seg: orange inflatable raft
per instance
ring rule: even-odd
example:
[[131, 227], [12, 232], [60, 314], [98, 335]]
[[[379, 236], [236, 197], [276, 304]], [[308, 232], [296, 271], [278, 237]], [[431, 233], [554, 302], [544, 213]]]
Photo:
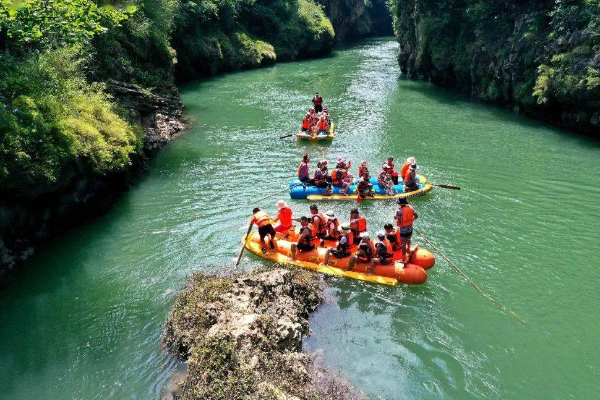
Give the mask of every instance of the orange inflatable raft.
[[401, 250], [395, 251], [393, 260], [386, 265], [376, 265], [373, 274], [366, 274], [370, 263], [357, 261], [352, 271], [347, 270], [350, 259], [356, 250], [356, 245], [350, 249], [351, 255], [343, 258], [336, 258], [331, 253], [327, 265], [324, 264], [325, 255], [328, 248], [335, 248], [335, 241], [326, 241], [324, 247], [318, 247], [308, 252], [297, 252], [295, 261], [291, 257], [291, 246], [297, 238], [296, 232], [290, 231], [286, 238], [279, 237], [275, 239], [275, 250], [270, 250], [267, 243], [267, 253], [262, 253], [262, 247], [260, 243], [258, 233], [254, 232], [249, 235], [245, 243], [246, 249], [257, 256], [278, 263], [294, 265], [326, 274], [340, 276], [380, 284], [395, 286], [399, 283], [414, 284], [423, 284], [427, 279], [427, 269], [433, 267], [435, 260], [434, 255], [427, 250], [414, 246], [409, 262], [405, 265], [397, 260], [403, 259]]

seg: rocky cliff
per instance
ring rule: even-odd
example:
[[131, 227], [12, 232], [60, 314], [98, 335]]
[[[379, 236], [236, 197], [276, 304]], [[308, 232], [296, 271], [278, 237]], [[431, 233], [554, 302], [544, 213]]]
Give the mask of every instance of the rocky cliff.
[[303, 337], [309, 333], [308, 318], [320, 303], [323, 297], [318, 275], [308, 271], [273, 268], [257, 272], [229, 277], [211, 277], [201, 274], [194, 275], [189, 279], [185, 289], [177, 298], [165, 327], [163, 342], [168, 350], [181, 360], [187, 362], [187, 373], [175, 386], [169, 397], [181, 400], [198, 400], [202, 399], [223, 400], [279, 400], [326, 400], [351, 400], [363, 398], [335, 373], [318, 366], [310, 356], [301, 352]]
[[392, 20], [385, 0], [374, 0], [370, 1], [360, 0], [319, 0], [319, 3], [323, 5], [326, 13], [333, 25], [337, 41], [345, 41], [362, 37], [371, 36], [384, 36], [393, 34], [392, 25]]
[[528, 2], [479, 0], [467, 3], [457, 0], [440, 3], [423, 0], [394, 0], [393, 5], [395, 29], [400, 45], [399, 63], [403, 73], [412, 78], [425, 79], [442, 86], [454, 89], [479, 100], [497, 104], [547, 121], [574, 131], [596, 134], [600, 133], [600, 6], [597, 2], [578, 1], [560, 2], [541, 0]]
[[102, 213], [111, 207], [120, 193], [128, 188], [135, 176], [143, 170], [146, 158], [153, 155], [157, 149], [163, 146], [185, 128], [180, 120], [183, 108], [176, 88], [172, 88], [169, 93], [159, 96], [132, 84], [117, 82], [111, 82], [108, 89], [129, 113], [132, 119], [144, 128], [144, 152], [133, 155], [129, 167], [107, 175], [101, 175], [93, 172], [83, 163], [74, 164], [68, 179], [50, 193], [44, 193], [39, 196], [14, 198], [6, 196], [0, 200], [0, 282], [13, 267], [33, 254], [35, 247], [52, 235]]

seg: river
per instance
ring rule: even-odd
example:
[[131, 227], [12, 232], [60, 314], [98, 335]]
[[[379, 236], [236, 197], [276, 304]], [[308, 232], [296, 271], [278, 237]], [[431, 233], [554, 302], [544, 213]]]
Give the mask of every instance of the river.
[[[400, 160], [415, 155], [422, 173], [434, 182], [461, 185], [461, 191], [436, 189], [430, 197], [413, 201], [420, 218], [416, 225], [488, 294], [518, 314], [524, 323], [481, 296], [440, 258], [424, 286], [389, 288], [329, 277], [328, 301], [311, 319], [312, 336], [306, 340], [306, 349], [319, 355], [326, 365], [336, 368], [372, 399], [595, 399], [599, 380], [600, 267], [600, 143], [488, 106], [474, 103], [426, 83], [403, 80], [396, 62], [397, 44], [390, 38], [365, 41], [336, 51], [331, 57], [215, 77], [183, 86], [182, 95], [192, 129], [160, 152], [145, 174], [109, 213], [50, 242], [31, 259], [0, 295], [0, 398], [8, 400], [63, 399], [157, 399], [175, 364], [159, 349], [161, 330], [173, 298], [189, 273], [230, 270], [254, 204], [274, 213], [277, 197], [256, 203], [254, 199], [285, 188], [305, 150], [318, 158], [350, 157], [355, 165], [364, 157], [375, 171], [389, 154]], [[304, 145], [278, 136], [294, 133], [314, 91], [321, 91], [338, 127], [332, 145]], [[383, 202], [362, 205], [373, 232], [391, 219], [394, 204]], [[352, 203], [322, 204], [346, 219]], [[269, 263], [248, 255], [242, 260], [245, 269]], [[309, 212], [307, 202], [293, 201], [297, 215]]]

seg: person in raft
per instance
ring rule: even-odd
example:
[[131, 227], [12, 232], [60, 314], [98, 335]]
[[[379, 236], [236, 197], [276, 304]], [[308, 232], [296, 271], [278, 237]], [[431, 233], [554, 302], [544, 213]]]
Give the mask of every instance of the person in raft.
[[275, 227], [274, 225], [275, 232], [282, 233], [287, 233], [292, 228], [292, 224], [293, 214], [292, 210], [287, 203], [283, 200], [279, 200], [276, 204], [278, 209], [278, 214], [274, 221]]
[[386, 233], [384, 231], [380, 231], [377, 235], [378, 240], [374, 247], [374, 254], [370, 264], [370, 269], [366, 272], [373, 275], [376, 264], [381, 265], [385, 265], [389, 264], [393, 257], [393, 249], [391, 244], [386, 237]]
[[416, 161], [414, 157], [408, 157], [406, 161], [402, 166], [400, 172], [400, 176], [403, 179], [410, 166], [414, 164], [416, 165]]
[[326, 227], [325, 238], [327, 240], [336, 240], [340, 237], [339, 225], [339, 221], [332, 210], [326, 212], [325, 217], [326, 221], [325, 222], [325, 229]]
[[356, 188], [359, 196], [363, 199], [367, 197], [368, 196], [373, 196], [372, 190], [374, 186], [370, 183], [370, 179], [368, 174], [363, 176], [357, 181]]
[[266, 212], [262, 211], [258, 208], [253, 208], [253, 217], [250, 222], [250, 229], [255, 223], [258, 227], [258, 231], [262, 248], [262, 252], [266, 254], [266, 247], [265, 240], [266, 236], [270, 236], [269, 237], [270, 250], [275, 250], [274, 240], [276, 233], [272, 223], [271, 219]]
[[353, 270], [354, 266], [355, 266], [357, 261], [370, 262], [373, 256], [374, 252], [374, 246], [372, 241], [368, 232], [364, 232], [360, 234], [360, 241], [358, 245], [358, 248], [355, 254], [349, 261], [348, 266], [348, 270]]
[[411, 164], [408, 169], [406, 173], [403, 177], [404, 181], [404, 191], [406, 192], [410, 192], [415, 191], [419, 189], [419, 187], [416, 174], [417, 165], [415, 164]]
[[351, 231], [353, 235], [354, 240], [352, 244], [358, 244], [360, 241], [360, 234], [361, 234], [367, 231], [367, 222], [365, 218], [360, 215], [358, 209], [352, 209], [350, 213], [350, 219], [349, 226]]
[[321, 95], [317, 92], [313, 98], [312, 101], [314, 105], [315, 112], [318, 113], [322, 112], [323, 110], [323, 105], [322, 107], [323, 101], [323, 99]]
[[324, 260], [324, 264], [328, 266], [329, 258], [332, 253], [334, 257], [339, 259], [347, 257], [351, 255], [350, 248], [353, 244], [354, 241], [352, 232], [351, 232], [349, 224], [342, 224], [339, 230], [340, 234], [336, 244], [336, 247], [328, 249], [325, 255]]
[[320, 240], [320, 245], [323, 246], [327, 231], [327, 221], [325, 216], [319, 211], [317, 206], [313, 204], [310, 206], [311, 220], [312, 225], [314, 230], [313, 234]]
[[413, 223], [418, 218], [418, 214], [414, 210], [408, 203], [407, 199], [403, 198], [398, 199], [399, 208], [395, 214], [395, 218], [400, 231], [400, 246], [404, 255], [404, 259], [403, 261], [405, 264], [409, 261], [410, 257], [411, 239], [413, 231]]
[[312, 125], [312, 118], [310, 114], [311, 113], [307, 113], [304, 118], [302, 122], [301, 129], [302, 132], [306, 133], [310, 133]]
[[390, 171], [392, 170], [388, 163], [384, 163], [378, 175], [377, 181], [380, 188], [385, 190], [388, 195], [395, 195], [394, 189], [394, 185]]
[[309, 224], [309, 218], [303, 215], [300, 220], [301, 224], [299, 234], [298, 243], [291, 244], [291, 259], [294, 260], [296, 259], [297, 251], [304, 252], [311, 251], [315, 249], [315, 245], [313, 243], [314, 238], [312, 229]]
[[365, 160], [363, 160], [359, 166], [358, 169], [358, 177], [360, 178], [364, 176], [367, 176], [368, 178], [369, 173], [367, 161]]
[[317, 135], [322, 136], [326, 136], [327, 134], [328, 125], [324, 115], [321, 115], [317, 124], [317, 130], [316, 128]]
[[344, 158], [340, 157], [337, 162], [336, 167], [332, 170], [331, 175], [331, 181], [332, 185], [340, 187], [344, 186], [343, 184], [345, 179], [348, 174], [348, 170], [351, 165], [351, 161], [346, 162]]
[[392, 157], [388, 157], [387, 162], [390, 168], [388, 172], [392, 178], [394, 185], [397, 185], [399, 181], [399, 175], [397, 171], [395, 171], [395, 167], [394, 158]]
[[387, 240], [391, 243], [394, 250], [398, 250], [400, 248], [399, 231], [394, 228], [392, 224], [388, 223], [384, 225], [384, 228], [386, 235]]
[[309, 167], [310, 157], [308, 154], [304, 154], [303, 157], [302, 161], [299, 166], [298, 169], [298, 180], [304, 183], [309, 183], [310, 179]]

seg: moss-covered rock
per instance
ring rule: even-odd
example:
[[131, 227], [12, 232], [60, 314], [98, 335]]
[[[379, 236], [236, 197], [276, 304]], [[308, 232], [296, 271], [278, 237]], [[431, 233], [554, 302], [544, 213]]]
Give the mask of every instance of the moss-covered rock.
[[211, 277], [201, 274], [194, 275], [189, 279], [183, 292], [176, 300], [165, 327], [163, 342], [172, 353], [188, 364], [187, 374], [175, 397], [182, 400], [203, 399], [223, 400], [306, 399], [358, 399], [363, 398], [335, 373], [317, 366], [308, 354], [301, 353], [302, 338], [309, 333], [308, 318], [322, 300], [322, 291], [317, 274], [296, 269], [274, 268], [249, 274], [226, 277]]

